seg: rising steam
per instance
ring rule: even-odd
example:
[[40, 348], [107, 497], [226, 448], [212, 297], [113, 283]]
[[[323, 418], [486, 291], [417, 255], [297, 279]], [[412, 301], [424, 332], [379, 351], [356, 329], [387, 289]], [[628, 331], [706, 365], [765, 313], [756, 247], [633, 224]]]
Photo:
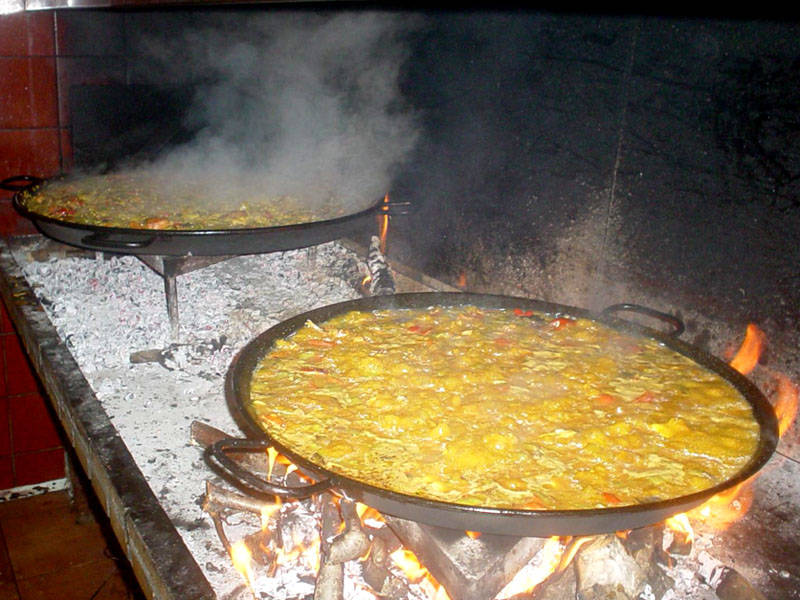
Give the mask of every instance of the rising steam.
[[200, 24], [182, 27], [179, 37], [170, 31], [142, 36], [135, 44], [154, 80], [192, 86], [193, 96], [186, 124], [199, 131], [191, 142], [174, 148], [148, 169], [162, 180], [170, 179], [202, 186], [217, 198], [247, 194], [296, 197], [308, 202], [344, 202], [354, 210], [373, 204], [388, 192], [392, 177], [418, 139], [415, 113], [404, 103], [399, 88], [400, 71], [407, 54], [405, 40], [415, 25], [410, 16], [378, 12], [330, 13], [267, 11], [216, 15]]

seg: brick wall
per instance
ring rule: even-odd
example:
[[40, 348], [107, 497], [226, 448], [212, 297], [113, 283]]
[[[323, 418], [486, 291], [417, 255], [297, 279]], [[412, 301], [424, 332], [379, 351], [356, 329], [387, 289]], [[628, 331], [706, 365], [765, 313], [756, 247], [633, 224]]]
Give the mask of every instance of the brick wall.
[[[48, 177], [69, 171], [71, 160], [68, 91], [72, 84], [124, 81], [125, 66], [121, 51], [123, 17], [117, 14], [98, 11], [71, 10], [67, 11], [35, 11], [0, 15], [0, 180], [23, 174]], [[5, 306], [1, 305], [0, 343], [0, 490], [64, 477], [64, 452], [59, 430], [10, 321]], [[11, 192], [0, 190], [0, 236], [36, 232], [30, 222], [16, 214], [11, 204]]]

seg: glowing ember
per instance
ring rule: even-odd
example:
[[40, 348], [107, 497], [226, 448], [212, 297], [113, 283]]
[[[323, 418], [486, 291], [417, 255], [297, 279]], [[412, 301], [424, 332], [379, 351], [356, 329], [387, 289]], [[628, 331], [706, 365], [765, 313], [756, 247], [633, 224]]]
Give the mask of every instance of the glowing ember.
[[531, 563], [522, 568], [517, 574], [503, 589], [496, 597], [497, 600], [507, 599], [520, 594], [529, 592], [555, 572], [562, 563], [562, 558], [565, 548], [559, 537], [550, 537], [536, 556], [535, 564]]
[[250, 588], [251, 587], [253, 579], [251, 568], [251, 554], [245, 543], [242, 541], [238, 541], [231, 546], [231, 557], [235, 568], [244, 578]]
[[763, 331], [753, 324], [747, 326], [745, 337], [741, 346], [734, 357], [730, 362], [729, 365], [739, 372], [745, 375], [751, 372], [757, 364], [766, 342], [766, 337]]

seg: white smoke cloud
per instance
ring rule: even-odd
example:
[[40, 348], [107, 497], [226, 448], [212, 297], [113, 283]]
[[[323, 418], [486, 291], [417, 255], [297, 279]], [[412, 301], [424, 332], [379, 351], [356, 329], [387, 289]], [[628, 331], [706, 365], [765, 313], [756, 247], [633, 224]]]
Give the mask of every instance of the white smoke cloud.
[[372, 204], [388, 192], [393, 175], [414, 146], [418, 136], [417, 115], [404, 102], [399, 87], [401, 70], [408, 53], [406, 39], [417, 25], [414, 16], [387, 12], [354, 12], [267, 11], [228, 14], [218, 13], [183, 29], [180, 35], [162, 32], [143, 36], [138, 42], [139, 51], [147, 55], [150, 68], [156, 68], [160, 80], [181, 83], [191, 82], [195, 89], [188, 117], [194, 126], [203, 126], [191, 143], [174, 148], [155, 168], [176, 180], [190, 179], [219, 197], [249, 193], [294, 196], [309, 202], [342, 201], [355, 210]]

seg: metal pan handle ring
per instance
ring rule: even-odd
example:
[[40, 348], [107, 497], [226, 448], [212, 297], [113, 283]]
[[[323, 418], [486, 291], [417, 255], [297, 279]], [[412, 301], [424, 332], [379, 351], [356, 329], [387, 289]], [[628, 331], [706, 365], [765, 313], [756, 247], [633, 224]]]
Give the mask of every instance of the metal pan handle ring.
[[80, 243], [87, 247], [106, 250], [133, 250], [147, 247], [152, 244], [155, 238], [151, 237], [134, 240], [123, 240], [110, 238], [105, 234], [95, 232], [87, 235], [82, 238]]
[[602, 312], [603, 315], [611, 316], [615, 313], [625, 311], [634, 312], [645, 315], [664, 322], [671, 326], [673, 330], [667, 333], [673, 337], [679, 337], [685, 330], [685, 326], [682, 320], [677, 317], [642, 305], [627, 303], [621, 303], [606, 307]]
[[329, 489], [333, 484], [327, 479], [311, 484], [298, 486], [285, 486], [270, 482], [258, 476], [243, 468], [228, 456], [227, 452], [264, 452], [272, 445], [269, 440], [258, 440], [235, 438], [228, 438], [217, 441], [206, 449], [206, 461], [215, 472], [242, 492], [257, 498], [268, 501], [273, 501], [275, 496], [292, 499], [298, 499], [305, 498]]
[[43, 179], [35, 176], [27, 175], [20, 175], [7, 178], [0, 181], [0, 188], [8, 191], [19, 192], [34, 187], [43, 183]]

